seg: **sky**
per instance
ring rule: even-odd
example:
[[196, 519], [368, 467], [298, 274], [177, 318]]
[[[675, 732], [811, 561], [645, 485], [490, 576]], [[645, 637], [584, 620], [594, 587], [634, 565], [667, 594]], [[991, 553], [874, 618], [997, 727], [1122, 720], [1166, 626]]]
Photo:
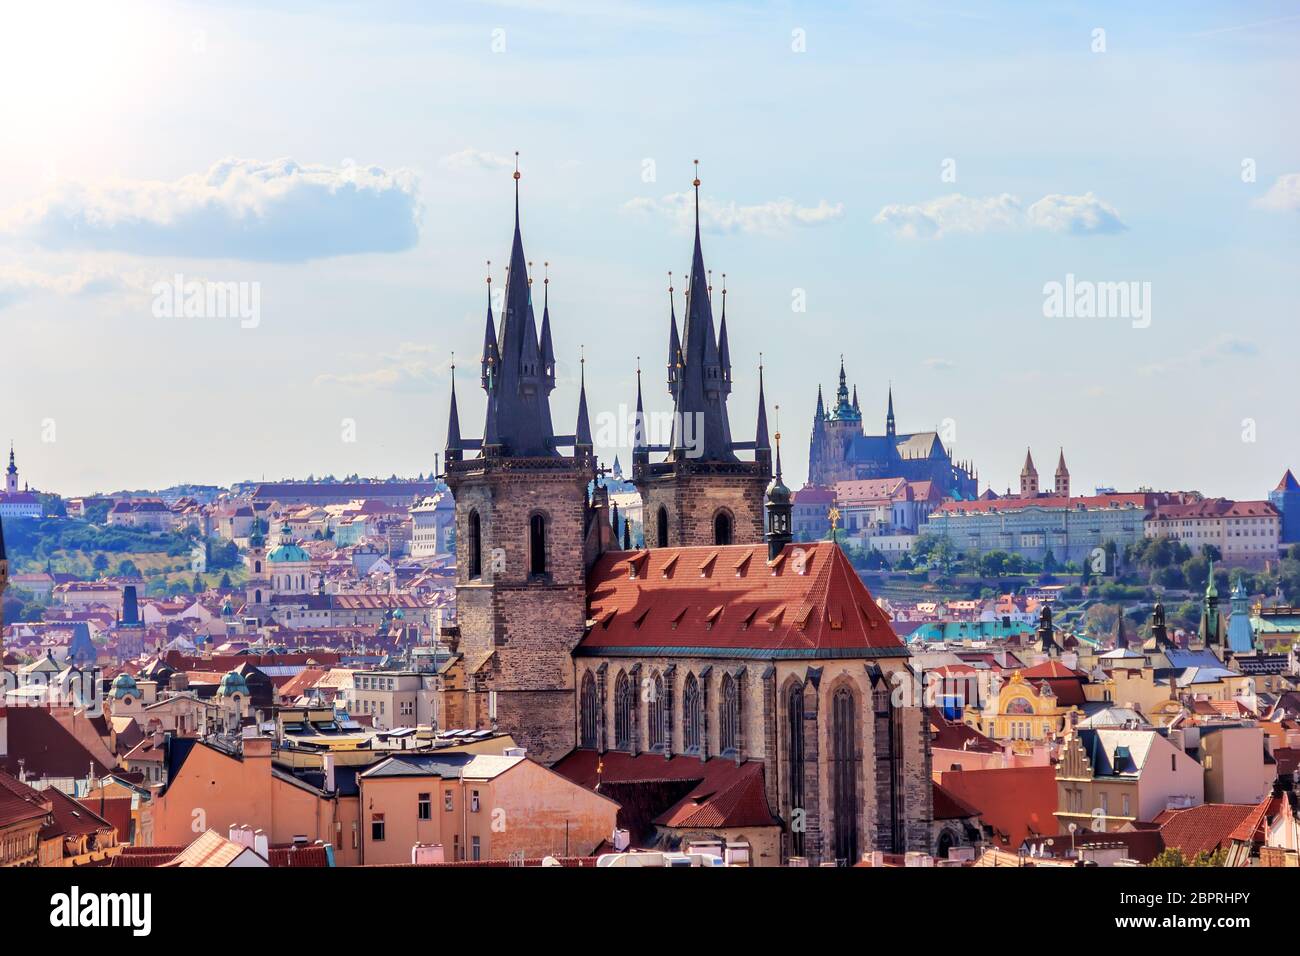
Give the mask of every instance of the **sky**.
[[[501, 284], [513, 226], [513, 156], [519, 151], [522, 237], [535, 274], [546, 271], [560, 381], [550, 400], [557, 431], [572, 432], [582, 355], [593, 426], [629, 413], [640, 360], [648, 410], [667, 411], [668, 271], [681, 275], [690, 264], [692, 162], [698, 158], [705, 264], [726, 282], [735, 386], [728, 406], [735, 436], [753, 437], [761, 353], [768, 407], [782, 434], [787, 484], [803, 483], [817, 385], [834, 392], [841, 354], [871, 434], [881, 432], [891, 382], [900, 431], [936, 430], [996, 491], [1017, 483], [1027, 446], [1046, 477], [1063, 446], [1075, 489], [1155, 487], [1259, 499], [1300, 459], [1296, 388], [1300, 279], [1300, 12], [1294, 4], [748, 3], [504, 0], [494, 3], [48, 3], [8, 6], [0, 18], [0, 441], [14, 441], [24, 481], [66, 494], [290, 477], [429, 473], [444, 445], [453, 353], [463, 433], [480, 435], [485, 401], [478, 380], [488, 272]], [[194, 288], [234, 292], [191, 311], [184, 296]], [[1118, 313], [1098, 316], [1084, 298], [1097, 288]]]

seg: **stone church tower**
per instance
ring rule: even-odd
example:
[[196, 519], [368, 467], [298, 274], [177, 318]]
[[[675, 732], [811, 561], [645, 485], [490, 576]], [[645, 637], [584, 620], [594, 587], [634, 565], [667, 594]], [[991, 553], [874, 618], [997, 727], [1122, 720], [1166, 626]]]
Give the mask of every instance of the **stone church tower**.
[[[771, 456], [761, 377], [755, 440], [748, 442], [733, 442], [726, 404], [733, 382], [726, 317], [726, 289], [722, 291], [721, 323], [714, 332], [710, 281], [703, 261], [699, 222], [699, 176], [694, 180], [696, 221], [692, 265], [687, 285], [684, 323], [679, 337], [671, 286], [667, 385], [673, 402], [671, 439], [667, 445], [650, 445], [638, 374], [637, 425], [633, 455], [633, 481], [642, 496], [647, 545], [651, 547], [750, 544], [764, 541], [764, 492], [772, 477]], [[667, 453], [665, 461], [651, 464], [650, 453]], [[753, 450], [753, 460], [741, 460], [736, 451]]]
[[555, 361], [548, 304], [544, 303], [539, 334], [519, 223], [518, 170], [516, 174], [515, 227], [503, 309], [498, 323], [492, 312], [490, 281], [480, 382], [488, 398], [483, 439], [462, 439], [454, 384], [450, 403], [445, 478], [455, 497], [458, 629], [453, 639], [459, 661], [455, 692], [442, 694], [442, 726], [496, 727], [511, 734], [537, 760], [549, 764], [575, 746], [572, 652], [583, 635], [586, 619], [585, 573], [593, 542], [597, 550], [609, 544], [608, 522], [600, 528], [601, 513], [588, 504], [588, 487], [596, 473], [584, 387], [581, 393], [575, 435], [554, 434], [548, 398], [555, 386]]

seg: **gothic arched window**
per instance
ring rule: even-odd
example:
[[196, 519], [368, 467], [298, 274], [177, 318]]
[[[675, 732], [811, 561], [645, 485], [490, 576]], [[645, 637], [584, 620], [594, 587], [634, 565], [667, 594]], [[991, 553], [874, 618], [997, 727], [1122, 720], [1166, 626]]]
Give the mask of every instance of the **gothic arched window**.
[[[796, 813], [802, 815], [806, 813], [804, 794], [804, 714], [803, 685], [795, 684], [789, 689], [787, 699], [787, 755], [789, 803], [792, 820]], [[804, 852], [804, 827], [790, 827], [790, 853], [794, 856], [802, 856]]]
[[535, 514], [530, 517], [529, 528], [529, 573], [533, 575], [544, 575], [546, 571], [546, 521], [544, 516], [540, 514]]
[[732, 517], [727, 511], [719, 511], [714, 517], [714, 533], [715, 545], [723, 546], [732, 544]]
[[669, 523], [667, 509], [661, 505], [657, 513], [657, 545], [660, 547], [668, 547]]
[[740, 725], [740, 701], [737, 681], [729, 674], [724, 674], [722, 681], [719, 708], [720, 753], [733, 754], [739, 747]]
[[621, 750], [631, 750], [632, 709], [635, 701], [635, 695], [632, 683], [626, 672], [620, 672], [616, 680], [614, 697], [615, 711], [614, 719], [615, 739], [615, 748]]
[[598, 744], [598, 706], [595, 682], [591, 673], [587, 672], [583, 677], [580, 704], [581, 746], [588, 749], [595, 749]]
[[665, 743], [665, 720], [671, 712], [670, 703], [665, 700], [665, 684], [661, 675], [655, 671], [650, 687], [651, 695], [648, 705], [648, 745], [650, 750], [662, 750]]
[[480, 577], [482, 573], [482, 555], [481, 522], [478, 510], [471, 510], [467, 519], [468, 529], [468, 553], [467, 557], [468, 569], [468, 574], [470, 578]]
[[683, 691], [682, 703], [683, 751], [689, 753], [696, 753], [700, 752], [703, 723], [703, 705], [701, 692], [696, 677], [691, 673], [686, 679]]
[[856, 705], [852, 692], [847, 688], [840, 688], [832, 698], [832, 737], [831, 770], [834, 856], [852, 865], [857, 861], [858, 833], [858, 777], [860, 770], [858, 743]]

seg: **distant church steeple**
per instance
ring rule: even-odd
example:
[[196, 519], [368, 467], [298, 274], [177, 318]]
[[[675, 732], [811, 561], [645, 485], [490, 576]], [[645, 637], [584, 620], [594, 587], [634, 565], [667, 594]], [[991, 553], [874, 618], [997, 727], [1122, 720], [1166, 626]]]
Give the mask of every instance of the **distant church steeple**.
[[1062, 447], [1055, 475], [1054, 491], [1057, 496], [1069, 498], [1070, 492], [1070, 475], [1065, 462]]
[[11, 443], [8, 466], [6, 470], [6, 492], [10, 494], [14, 494], [18, 492], [18, 470], [16, 465], [14, 449], [12, 441]]
[[886, 433], [887, 437], [892, 438], [896, 437], [896, 424], [893, 400], [892, 397], [892, 382], [888, 391], [888, 401], [886, 421]]
[[1020, 475], [1020, 496], [1026, 499], [1038, 496], [1039, 486], [1038, 474], [1034, 465], [1030, 451], [1027, 449], [1026, 459]]

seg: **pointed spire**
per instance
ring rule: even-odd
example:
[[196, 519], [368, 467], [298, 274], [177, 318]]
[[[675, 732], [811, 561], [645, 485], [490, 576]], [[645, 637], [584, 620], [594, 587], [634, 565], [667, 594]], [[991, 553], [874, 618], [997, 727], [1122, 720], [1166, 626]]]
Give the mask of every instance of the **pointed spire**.
[[858, 396], [856, 386], [855, 384], [852, 391], [852, 406], [855, 412], [860, 412]]
[[888, 388], [888, 399], [886, 425], [886, 435], [889, 437], [895, 437], [896, 433], [896, 425], [894, 407], [892, 396], [892, 381]]
[[488, 274], [486, 279], [487, 289], [487, 311], [483, 350], [481, 362], [482, 366], [481, 378], [482, 386], [486, 391], [490, 391], [500, 364], [500, 357], [497, 339], [496, 325], [492, 310], [491, 275], [490, 271], [491, 261], [487, 260]]
[[1061, 447], [1058, 463], [1056, 470], [1056, 475], [1068, 475], [1068, 469], [1067, 469], [1063, 453], [1063, 447]]
[[636, 372], [637, 380], [636, 416], [634, 422], [634, 459], [639, 453], [648, 452], [648, 441], [646, 433], [644, 408], [642, 392], [640, 358], [638, 355]]
[[631, 520], [625, 516], [623, 524], [622, 546], [624, 551], [632, 551], [631, 530]]
[[732, 373], [728, 341], [726, 315], [726, 274], [722, 273], [723, 282], [722, 289], [722, 307], [719, 331], [719, 363], [721, 370], [724, 392], [730, 393], [731, 387]]
[[762, 356], [760, 352], [760, 363], [758, 367], [759, 379], [758, 413], [756, 430], [755, 447], [758, 451], [770, 450], [768, 434], [768, 424], [765, 403]]
[[450, 369], [451, 373], [451, 393], [446, 445], [446, 461], [460, 461], [462, 444], [455, 387], [455, 364], [453, 351]]
[[815, 421], [822, 421], [825, 417], [825, 408], [822, 387], [819, 383], [818, 389], [817, 406], [815, 414]]
[[541, 351], [542, 373], [543, 380], [548, 392], [555, 388], [555, 359], [549, 314], [549, 261], [544, 263], [544, 306], [541, 333]]
[[670, 312], [670, 339], [668, 353], [668, 382], [670, 394], [675, 398], [677, 393], [676, 389], [678, 384], [682, 357], [681, 346], [675, 312], [674, 288], [672, 282], [672, 271], [668, 272], [669, 280]]
[[575, 433], [575, 448], [581, 448], [590, 451], [593, 446], [590, 427], [585, 389], [585, 349], [580, 355], [580, 394], [577, 423]]
[[1030, 449], [1027, 448], [1027, 453], [1025, 463], [1022, 469], [1022, 475], [1036, 474], [1036, 469], [1033, 462]]

